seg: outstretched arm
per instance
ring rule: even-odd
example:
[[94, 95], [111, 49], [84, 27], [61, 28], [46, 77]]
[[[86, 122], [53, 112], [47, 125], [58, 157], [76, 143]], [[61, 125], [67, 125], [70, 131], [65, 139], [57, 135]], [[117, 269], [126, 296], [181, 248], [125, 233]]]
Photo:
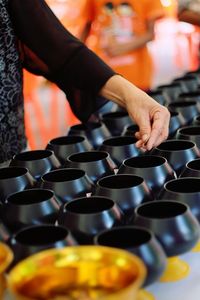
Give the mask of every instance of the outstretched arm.
[[[149, 150], [163, 141], [168, 136], [169, 114], [167, 109], [159, 104], [145, 93], [117, 74], [94, 53], [65, 29], [49, 8], [44, 0], [10, 0], [9, 3], [12, 20], [17, 37], [21, 40], [23, 44], [31, 50], [43, 65], [43, 70], [48, 69], [46, 77], [56, 83], [65, 93], [76, 116], [83, 122], [87, 121], [91, 114], [106, 102], [107, 98], [125, 107], [132, 118], [139, 126], [140, 130], [137, 134], [138, 142], [136, 146]], [[101, 97], [97, 96], [102, 96], [106, 98], [103, 102]]]

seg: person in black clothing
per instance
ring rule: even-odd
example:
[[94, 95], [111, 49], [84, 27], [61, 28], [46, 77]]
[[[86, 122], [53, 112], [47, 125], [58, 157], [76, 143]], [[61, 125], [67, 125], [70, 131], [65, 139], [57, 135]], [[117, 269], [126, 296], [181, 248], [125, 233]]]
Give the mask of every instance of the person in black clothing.
[[0, 162], [7, 161], [26, 147], [26, 140], [24, 127], [23, 86], [22, 70], [25, 68], [34, 74], [41, 75], [57, 85], [66, 95], [74, 114], [83, 122], [87, 121], [92, 113], [98, 110], [108, 99], [126, 108], [132, 118], [139, 126], [139, 130], [136, 135], [138, 139], [137, 143], [137, 147], [149, 150], [160, 143], [167, 138], [170, 115], [166, 107], [160, 105], [153, 99], [115, 72], [81, 42], [66, 30], [50, 9], [44, 0], [0, 0]]

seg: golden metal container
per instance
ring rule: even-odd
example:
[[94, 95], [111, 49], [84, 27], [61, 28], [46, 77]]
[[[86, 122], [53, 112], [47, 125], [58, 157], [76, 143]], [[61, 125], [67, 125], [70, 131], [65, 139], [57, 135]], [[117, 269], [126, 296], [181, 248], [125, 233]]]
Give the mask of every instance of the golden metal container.
[[8, 287], [15, 299], [22, 300], [29, 300], [33, 299], [48, 300], [56, 299], [63, 300], [91, 300], [95, 299], [108, 300], [132, 300], [136, 299], [139, 289], [142, 285], [146, 276], [146, 269], [142, 261], [137, 257], [123, 250], [108, 247], [98, 246], [75, 246], [58, 249], [52, 249], [43, 251], [27, 258], [16, 265], [8, 275]]
[[6, 286], [5, 272], [8, 266], [9, 266], [13, 259], [13, 254], [11, 250], [8, 246], [3, 243], [0, 242], [0, 299], [3, 299], [3, 297]]

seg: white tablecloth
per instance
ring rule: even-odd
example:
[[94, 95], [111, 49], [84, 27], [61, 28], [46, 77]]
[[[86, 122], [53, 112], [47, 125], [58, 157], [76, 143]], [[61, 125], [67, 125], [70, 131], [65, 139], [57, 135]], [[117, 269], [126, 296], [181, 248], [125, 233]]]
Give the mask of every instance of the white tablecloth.
[[163, 283], [157, 282], [148, 287], [147, 290], [151, 292], [154, 296], [156, 300], [200, 300], [200, 253], [191, 252], [180, 256], [183, 260], [187, 261], [190, 266], [190, 273], [188, 277], [179, 281], [167, 283]]

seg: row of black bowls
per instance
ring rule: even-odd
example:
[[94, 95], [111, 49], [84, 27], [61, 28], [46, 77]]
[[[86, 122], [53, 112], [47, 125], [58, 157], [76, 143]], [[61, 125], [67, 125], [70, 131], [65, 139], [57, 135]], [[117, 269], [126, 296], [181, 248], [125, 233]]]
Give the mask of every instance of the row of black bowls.
[[149, 152], [144, 153], [135, 146], [136, 140], [134, 135], [138, 128], [132, 121], [124, 110], [115, 104], [109, 102], [96, 113], [90, 122], [75, 125], [69, 128], [66, 136], [57, 137], [49, 142], [45, 149], [24, 152], [14, 156], [9, 167], [0, 169], [0, 215], [1, 219], [0, 230], [0, 240], [6, 242], [14, 251], [14, 260], [11, 267], [24, 258], [32, 254], [48, 248], [69, 246], [83, 244], [96, 244], [126, 249], [142, 258], [146, 265], [148, 270], [145, 286], [157, 280], [163, 273], [166, 267], [168, 257], [173, 257], [192, 250], [199, 240], [200, 232], [200, 210], [199, 206], [200, 192], [200, 153], [199, 144], [200, 128], [199, 124], [200, 114], [199, 70], [186, 74], [167, 85], [160, 86], [155, 90], [148, 92], [156, 100], [170, 109], [171, 115], [168, 140]]

